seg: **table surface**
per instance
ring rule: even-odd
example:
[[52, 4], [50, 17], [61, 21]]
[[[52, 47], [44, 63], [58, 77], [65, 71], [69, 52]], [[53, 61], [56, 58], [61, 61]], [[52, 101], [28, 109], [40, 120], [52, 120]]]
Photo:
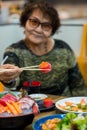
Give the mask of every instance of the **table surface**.
[[[35, 116], [33, 122], [32, 123], [38, 119], [43, 117], [46, 116], [52, 115], [58, 113], [60, 113], [60, 111], [56, 110], [56, 108], [52, 111], [42, 112]], [[52, 95], [48, 95], [49, 98], [50, 96], [55, 104], [59, 99], [65, 98], [61, 96]], [[32, 124], [28, 126], [23, 130], [34, 130], [32, 128]]]

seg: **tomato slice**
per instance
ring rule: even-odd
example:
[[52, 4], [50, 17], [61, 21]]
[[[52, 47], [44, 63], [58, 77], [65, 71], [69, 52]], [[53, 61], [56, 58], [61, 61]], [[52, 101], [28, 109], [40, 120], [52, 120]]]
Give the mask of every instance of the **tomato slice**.
[[6, 100], [3, 98], [4, 99], [0, 99], [0, 104], [4, 106], [6, 106]]
[[53, 102], [51, 98], [47, 98], [43, 100], [44, 106], [47, 107], [51, 107], [53, 104]]

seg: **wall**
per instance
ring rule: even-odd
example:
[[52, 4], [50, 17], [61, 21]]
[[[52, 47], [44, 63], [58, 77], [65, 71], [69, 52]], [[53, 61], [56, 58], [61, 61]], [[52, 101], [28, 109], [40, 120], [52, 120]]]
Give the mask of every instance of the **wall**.
[[23, 30], [19, 25], [14, 25], [16, 24], [12, 25], [6, 25], [0, 26], [0, 63], [1, 63], [3, 55], [4, 49], [11, 44], [16, 42], [22, 38], [24, 37]]
[[60, 32], [56, 34], [52, 37], [59, 39], [61, 39], [67, 42], [74, 51], [77, 57], [79, 55], [81, 46], [82, 32], [83, 26], [70, 26], [72, 25], [65, 26], [67, 25], [64, 26], [63, 24], [59, 31]]
[[[72, 21], [62, 21], [62, 25], [59, 30], [53, 37], [59, 39], [61, 39], [65, 41], [71, 46], [74, 51], [77, 57], [79, 54], [81, 46], [82, 34], [83, 25], [84, 21], [81, 21], [81, 23], [78, 23], [78, 20], [77, 22], [73, 22], [73, 23], [72, 25]], [[4, 49], [9, 45], [16, 42], [22, 38], [24, 37], [23, 28], [22, 28], [17, 24], [10, 24], [8, 25], [0, 25], [0, 63], [1, 63], [3, 55]]]

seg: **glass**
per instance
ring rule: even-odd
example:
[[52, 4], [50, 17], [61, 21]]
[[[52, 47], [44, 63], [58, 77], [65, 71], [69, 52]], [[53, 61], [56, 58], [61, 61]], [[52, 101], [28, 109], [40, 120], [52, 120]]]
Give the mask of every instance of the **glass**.
[[41, 27], [43, 30], [44, 31], [50, 31], [52, 28], [51, 24], [46, 22], [42, 23], [38, 20], [37, 19], [33, 19], [29, 18], [28, 21], [29, 19], [29, 24], [31, 27], [35, 29], [36, 28], [41, 25]]
[[25, 91], [29, 94], [36, 93], [40, 93], [41, 83], [42, 82], [36, 81], [25, 81], [23, 84], [23, 90], [27, 90]]

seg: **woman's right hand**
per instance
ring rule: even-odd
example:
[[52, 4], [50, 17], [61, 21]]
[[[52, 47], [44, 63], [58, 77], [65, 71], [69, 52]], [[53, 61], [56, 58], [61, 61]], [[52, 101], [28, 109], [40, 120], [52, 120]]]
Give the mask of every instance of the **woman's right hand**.
[[[18, 77], [19, 77], [19, 76], [21, 73], [22, 72], [20, 68], [17, 66], [10, 64], [5, 64], [1, 66], [0, 65], [0, 69], [6, 69], [6, 71], [4, 71], [0, 72], [0, 81], [5, 82], [3, 83], [8, 83], [12, 80], [13, 80]], [[7, 69], [8, 69], [8, 70], [7, 71]]]

